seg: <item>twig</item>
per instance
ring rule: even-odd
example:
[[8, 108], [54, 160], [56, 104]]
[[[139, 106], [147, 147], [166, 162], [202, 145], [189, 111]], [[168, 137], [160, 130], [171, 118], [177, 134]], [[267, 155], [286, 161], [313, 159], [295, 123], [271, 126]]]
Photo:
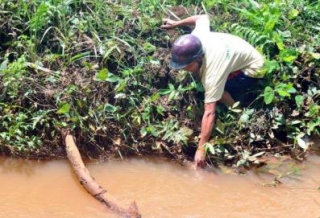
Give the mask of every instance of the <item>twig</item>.
[[34, 68], [34, 69], [42, 71], [49, 74], [53, 74], [55, 72], [47, 68], [42, 67], [34, 63], [28, 62], [27, 62], [24, 64], [28, 67]]

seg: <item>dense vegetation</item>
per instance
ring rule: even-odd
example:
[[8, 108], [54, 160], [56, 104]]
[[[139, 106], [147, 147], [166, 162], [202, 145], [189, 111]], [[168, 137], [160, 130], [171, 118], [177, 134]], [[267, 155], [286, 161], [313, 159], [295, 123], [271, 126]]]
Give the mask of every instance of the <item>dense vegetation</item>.
[[[195, 14], [210, 13], [212, 30], [233, 33], [246, 39], [266, 56], [265, 81], [251, 93], [246, 93], [242, 110], [238, 104], [231, 108], [219, 107], [217, 120], [211, 143], [207, 144], [208, 158], [214, 162], [220, 161], [240, 166], [256, 162], [256, 157], [266, 154], [289, 154], [300, 159], [310, 147], [307, 138], [320, 133], [320, 108], [319, 104], [320, 90], [320, 35], [320, 1], [291, 0], [261, 1], [246, 0], [242, 1], [210, 0], [206, 1], [156, 1], [56, 0], [16, 0], [10, 1], [0, 0], [0, 149], [2, 153], [32, 157], [64, 156], [61, 131], [70, 130], [75, 136], [82, 153], [92, 157], [116, 155], [120, 156], [132, 154], [163, 154], [171, 156], [175, 159], [193, 158], [198, 136], [203, 106], [203, 90], [198, 80], [188, 73], [171, 71], [168, 64], [171, 43], [178, 35], [192, 31], [189, 27], [168, 31], [160, 29], [163, 17], [179, 19]], [[174, 7], [181, 4], [185, 7]]]

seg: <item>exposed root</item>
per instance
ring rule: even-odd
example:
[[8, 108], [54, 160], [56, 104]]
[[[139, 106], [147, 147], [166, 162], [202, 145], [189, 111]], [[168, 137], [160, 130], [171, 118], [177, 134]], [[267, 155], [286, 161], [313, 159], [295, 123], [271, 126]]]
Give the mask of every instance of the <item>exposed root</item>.
[[67, 134], [65, 138], [66, 150], [68, 158], [78, 179], [80, 183], [87, 191], [89, 193], [98, 200], [105, 205], [118, 214], [123, 217], [134, 218], [141, 217], [135, 202], [132, 202], [128, 209], [124, 208], [117, 205], [110, 195], [107, 192], [107, 190], [100, 186], [90, 174], [88, 170], [85, 166], [83, 162], [78, 149], [76, 145], [72, 135]]

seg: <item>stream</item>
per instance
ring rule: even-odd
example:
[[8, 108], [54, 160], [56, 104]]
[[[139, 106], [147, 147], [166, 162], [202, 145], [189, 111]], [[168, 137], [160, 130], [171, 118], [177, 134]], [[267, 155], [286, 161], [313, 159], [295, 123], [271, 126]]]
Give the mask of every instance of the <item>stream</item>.
[[[308, 218], [320, 218], [320, 155], [309, 155], [306, 161], [297, 164], [288, 158], [271, 158], [266, 166], [243, 174], [235, 174], [228, 168], [213, 169], [197, 171], [189, 167], [184, 166], [162, 159], [128, 159], [120, 161], [91, 162], [86, 164], [91, 174], [117, 201], [122, 206], [127, 207], [131, 201], [135, 200], [143, 217], [182, 217], [189, 218], [212, 217], [242, 217], [251, 218], [255, 217]], [[46, 161], [35, 161], [0, 157], [1, 186], [0, 211], [0, 217], [7, 218], [45, 218], [49, 217], [60, 218], [87, 218], [118, 217], [87, 193], [79, 183], [74, 174], [70, 165], [67, 160]]]

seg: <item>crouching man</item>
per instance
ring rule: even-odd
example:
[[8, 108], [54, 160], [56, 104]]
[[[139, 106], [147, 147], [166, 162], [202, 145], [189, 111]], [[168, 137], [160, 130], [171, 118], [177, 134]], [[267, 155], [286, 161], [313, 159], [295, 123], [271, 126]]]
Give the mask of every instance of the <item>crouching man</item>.
[[214, 126], [216, 105], [217, 102], [221, 102], [228, 107], [233, 105], [236, 102], [232, 96], [237, 93], [240, 93], [257, 82], [259, 78], [263, 77], [260, 71], [264, 63], [264, 58], [254, 47], [244, 40], [236, 36], [225, 33], [211, 32], [209, 19], [207, 15], [196, 15], [184, 19], [180, 21], [176, 21], [169, 19], [165, 19], [161, 28], [166, 29], [170, 29], [181, 26], [188, 25], [196, 25], [191, 34], [181, 36], [174, 42], [171, 53], [171, 62], [170, 64], [173, 69], [182, 69], [199, 75], [199, 77], [205, 90], [204, 111], [201, 126], [200, 138], [197, 150], [195, 154], [194, 160], [196, 167], [205, 167], [205, 150], [204, 145], [209, 139]]

